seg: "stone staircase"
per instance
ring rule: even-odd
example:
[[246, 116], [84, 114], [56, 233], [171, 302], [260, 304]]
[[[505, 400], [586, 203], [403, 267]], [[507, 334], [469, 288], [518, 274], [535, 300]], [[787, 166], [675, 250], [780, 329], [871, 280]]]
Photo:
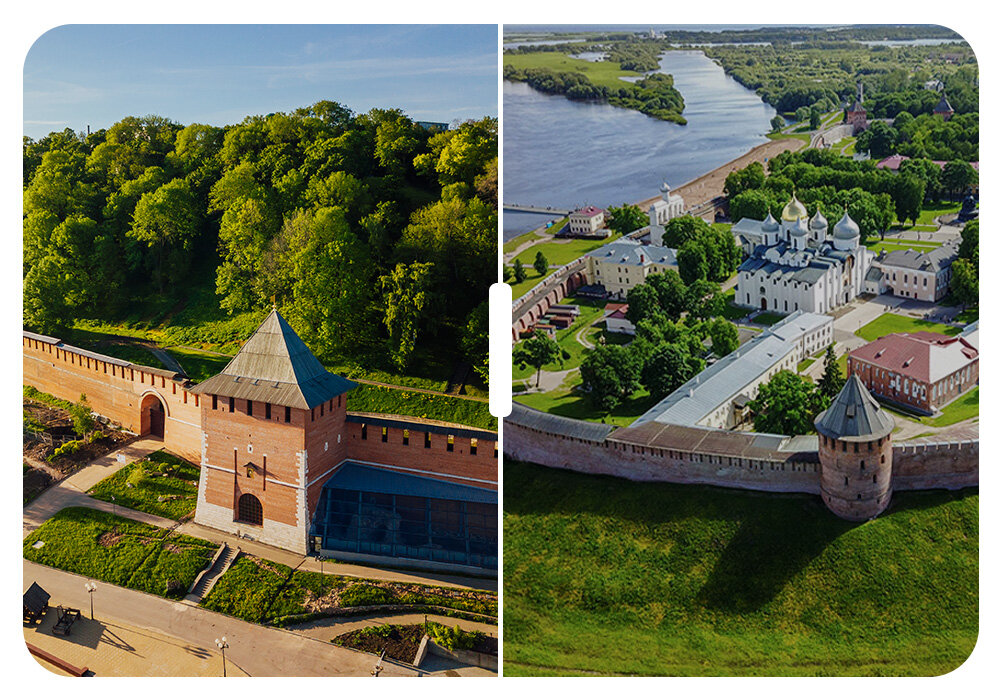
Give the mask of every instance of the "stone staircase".
[[217, 552], [210, 566], [199, 574], [183, 601], [196, 606], [210, 591], [219, 578], [225, 573], [241, 552], [238, 546], [234, 548], [224, 543]]

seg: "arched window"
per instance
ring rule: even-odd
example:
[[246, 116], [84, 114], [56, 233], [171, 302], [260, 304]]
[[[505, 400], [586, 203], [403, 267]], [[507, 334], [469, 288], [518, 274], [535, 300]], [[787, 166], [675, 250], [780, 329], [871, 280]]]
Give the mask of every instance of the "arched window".
[[254, 525], [261, 526], [263, 522], [262, 511], [262, 505], [258, 498], [251, 494], [244, 494], [239, 497], [237, 521]]

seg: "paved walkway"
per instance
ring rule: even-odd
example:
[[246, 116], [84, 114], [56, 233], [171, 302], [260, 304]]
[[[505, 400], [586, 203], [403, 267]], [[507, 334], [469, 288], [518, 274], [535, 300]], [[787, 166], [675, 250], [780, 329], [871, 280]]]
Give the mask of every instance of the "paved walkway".
[[[98, 676], [222, 676], [224, 662], [212, 639], [200, 645], [123, 623], [89, 619], [89, 607], [80, 609], [84, 616], [73, 625], [69, 637], [56, 636], [51, 632], [57, 616], [54, 608], [48, 611], [38, 626], [24, 625], [24, 640], [78, 667], [87, 667], [92, 674]], [[226, 670], [228, 676], [245, 677], [247, 673], [227, 659]], [[68, 675], [33, 656], [44, 668], [61, 675]]]
[[161, 527], [170, 527], [174, 525], [173, 521], [119, 507], [87, 496], [86, 491], [105, 478], [112, 475], [124, 466], [162, 448], [162, 441], [154, 438], [144, 438], [132, 442], [121, 449], [99, 458], [45, 491], [22, 509], [23, 537], [35, 530], [46, 520], [63, 508], [74, 506], [84, 506], [116, 513]]
[[[197, 649], [214, 649], [214, 639], [226, 635], [230, 646], [226, 657], [250, 676], [368, 676], [377, 657], [332, 645], [289, 631], [260, 626], [186, 604], [100, 582], [94, 596], [95, 618], [106, 626], [113, 625], [123, 629], [139, 623], [143, 630]], [[24, 584], [35, 581], [51, 594], [50, 606], [61, 605], [78, 608], [89, 614], [89, 596], [84, 586], [88, 578], [23, 561]], [[420, 674], [416, 669], [385, 660], [383, 676], [411, 676]], [[157, 675], [152, 661], [140, 675]], [[91, 662], [84, 660], [81, 665], [94, 666]]]

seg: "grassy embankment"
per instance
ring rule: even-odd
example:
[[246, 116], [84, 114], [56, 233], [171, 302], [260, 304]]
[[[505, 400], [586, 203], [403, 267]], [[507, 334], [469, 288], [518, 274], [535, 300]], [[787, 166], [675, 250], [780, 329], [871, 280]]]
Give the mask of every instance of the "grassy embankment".
[[127, 465], [91, 488], [88, 494], [100, 500], [114, 502], [120, 506], [175, 520], [179, 520], [193, 511], [197, 501], [197, 484], [201, 468], [161, 450]]
[[[184, 596], [199, 571], [208, 564], [216, 548], [211, 542], [183, 535], [103, 512], [81, 507], [71, 507], [60, 511], [24, 540], [23, 555], [25, 559], [99, 580], [157, 595], [175, 598]], [[43, 546], [36, 548], [36, 542], [44, 542]]]
[[[166, 300], [153, 299], [131, 309], [127, 315], [115, 321], [79, 319], [66, 336], [66, 341], [132, 362], [158, 367], [163, 366], [148, 350], [139, 347], [106, 342], [106, 335], [123, 336], [157, 344], [175, 357], [194, 381], [201, 381], [221, 371], [263, 319], [265, 312], [246, 313], [228, 317], [219, 309], [213, 290], [194, 289], [183, 308], [167, 307]], [[444, 397], [392, 388], [361, 386], [348, 397], [349, 410], [368, 412], [390, 412], [402, 415], [431, 418], [495, 430], [496, 421], [489, 413], [487, 404], [458, 397]], [[446, 389], [453, 367], [445, 355], [426, 349], [419, 349], [411, 364], [417, 369], [408, 374], [378, 367], [361, 357], [321, 357], [329, 370], [351, 378], [442, 392]], [[467, 385], [466, 394], [484, 398], [488, 391], [484, 386]]]
[[[241, 556], [219, 580], [201, 604], [205, 608], [234, 616], [248, 621], [282, 625], [316, 618], [351, 614], [351, 609], [369, 606], [400, 606], [412, 612], [434, 611], [475, 620], [495, 619], [498, 613], [496, 593], [364, 579], [296, 570], [282, 564], [250, 556]], [[310, 605], [306, 601], [322, 601], [322, 605]]]
[[978, 629], [978, 491], [896, 493], [886, 514], [860, 526], [837, 518], [813, 495], [771, 495], [706, 487], [642, 483], [570, 473], [506, 460], [505, 467], [504, 524], [504, 675], [648, 674], [653, 675], [937, 675], [960, 666], [975, 645]]

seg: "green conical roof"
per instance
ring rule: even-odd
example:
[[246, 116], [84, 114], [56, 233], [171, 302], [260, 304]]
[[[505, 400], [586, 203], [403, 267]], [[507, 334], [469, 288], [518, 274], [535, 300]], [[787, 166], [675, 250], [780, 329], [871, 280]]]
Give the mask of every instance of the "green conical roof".
[[354, 382], [327, 371], [275, 308], [222, 371], [194, 388], [195, 393], [239, 398], [304, 409], [309, 409], [347, 391], [356, 386]]
[[881, 408], [858, 377], [852, 373], [828, 409], [818, 415], [814, 422], [818, 433], [841, 441], [860, 442], [878, 439], [890, 434], [895, 426], [891, 416]]

